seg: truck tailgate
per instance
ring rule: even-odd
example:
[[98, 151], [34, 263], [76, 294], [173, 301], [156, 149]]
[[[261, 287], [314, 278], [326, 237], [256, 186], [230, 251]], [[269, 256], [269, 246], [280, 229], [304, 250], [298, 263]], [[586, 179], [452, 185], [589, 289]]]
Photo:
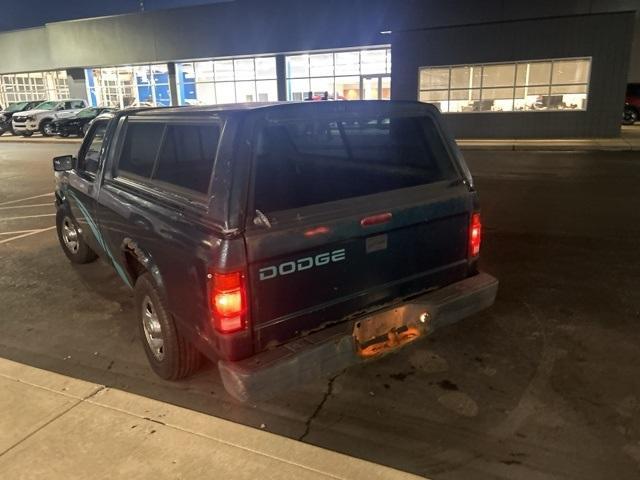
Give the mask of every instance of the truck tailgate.
[[258, 350], [280, 343], [293, 337], [389, 304], [462, 279], [467, 275], [467, 235], [469, 223], [470, 197], [467, 188], [449, 187], [449, 192], [443, 197], [444, 187], [433, 186], [435, 199], [416, 205], [383, 211], [388, 221], [364, 227], [361, 220], [368, 218], [382, 219], [380, 210], [350, 216], [304, 223], [247, 237], [247, 248], [250, 266], [251, 316]]

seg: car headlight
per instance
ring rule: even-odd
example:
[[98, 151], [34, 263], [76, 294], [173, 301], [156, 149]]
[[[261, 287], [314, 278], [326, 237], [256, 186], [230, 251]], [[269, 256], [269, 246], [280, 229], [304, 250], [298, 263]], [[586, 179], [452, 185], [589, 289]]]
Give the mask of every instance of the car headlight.
[[27, 118], [26, 116], [26, 121], [34, 121], [35, 119], [35, 117], [33, 116], [28, 116]]

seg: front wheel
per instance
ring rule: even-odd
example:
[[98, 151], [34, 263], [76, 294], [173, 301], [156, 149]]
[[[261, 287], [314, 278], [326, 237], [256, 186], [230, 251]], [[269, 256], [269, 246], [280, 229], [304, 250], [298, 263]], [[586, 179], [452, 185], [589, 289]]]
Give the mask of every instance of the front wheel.
[[626, 125], [631, 125], [638, 121], [638, 111], [631, 107], [625, 107], [623, 114], [623, 124]]
[[56, 215], [56, 225], [59, 242], [66, 256], [74, 263], [82, 264], [94, 261], [97, 257], [96, 253], [88, 246], [82, 237], [80, 229], [71, 215], [60, 209]]
[[48, 137], [54, 135], [52, 122], [50, 121], [43, 121], [40, 126], [40, 131], [43, 136]]
[[157, 375], [166, 380], [176, 380], [187, 377], [196, 372], [201, 364], [202, 357], [200, 353], [178, 330], [173, 318], [167, 309], [165, 300], [148, 272], [137, 278], [134, 291], [140, 334], [142, 338], [145, 353], [152, 369]]

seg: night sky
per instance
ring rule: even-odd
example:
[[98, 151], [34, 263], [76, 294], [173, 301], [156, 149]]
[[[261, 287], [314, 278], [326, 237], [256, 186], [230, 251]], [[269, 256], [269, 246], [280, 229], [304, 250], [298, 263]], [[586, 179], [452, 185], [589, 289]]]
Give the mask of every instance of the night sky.
[[[141, 0], [66, 0], [62, 1], [42, 0], [16, 1], [10, 0], [0, 0], [0, 31], [41, 26], [46, 23], [67, 20], [135, 12], [140, 10]], [[211, 3], [217, 3], [231, 0], [142, 0], [145, 10], [153, 10]]]

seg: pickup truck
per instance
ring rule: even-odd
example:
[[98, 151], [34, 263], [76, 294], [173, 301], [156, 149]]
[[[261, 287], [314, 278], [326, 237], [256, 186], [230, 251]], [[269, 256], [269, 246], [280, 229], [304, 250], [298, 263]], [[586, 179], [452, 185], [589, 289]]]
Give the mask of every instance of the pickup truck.
[[473, 180], [455, 143], [434, 106], [416, 102], [386, 101], [358, 101], [232, 105], [128, 110], [96, 117], [77, 155], [53, 158], [56, 180], [57, 230], [62, 250], [73, 263], [87, 263], [101, 255], [134, 292], [136, 318], [147, 357], [153, 370], [162, 378], [176, 380], [196, 372], [204, 357], [216, 362], [226, 391], [241, 401], [265, 398], [315, 378], [330, 376], [354, 364], [378, 358], [494, 304], [498, 280], [478, 269], [481, 235], [479, 203]]
[[53, 121], [70, 116], [87, 107], [87, 102], [83, 99], [70, 99], [66, 100], [50, 100], [41, 103], [31, 110], [27, 110], [14, 115], [12, 119], [12, 127], [15, 134], [27, 137], [39, 132], [44, 136], [51, 136], [55, 133], [52, 130]]

